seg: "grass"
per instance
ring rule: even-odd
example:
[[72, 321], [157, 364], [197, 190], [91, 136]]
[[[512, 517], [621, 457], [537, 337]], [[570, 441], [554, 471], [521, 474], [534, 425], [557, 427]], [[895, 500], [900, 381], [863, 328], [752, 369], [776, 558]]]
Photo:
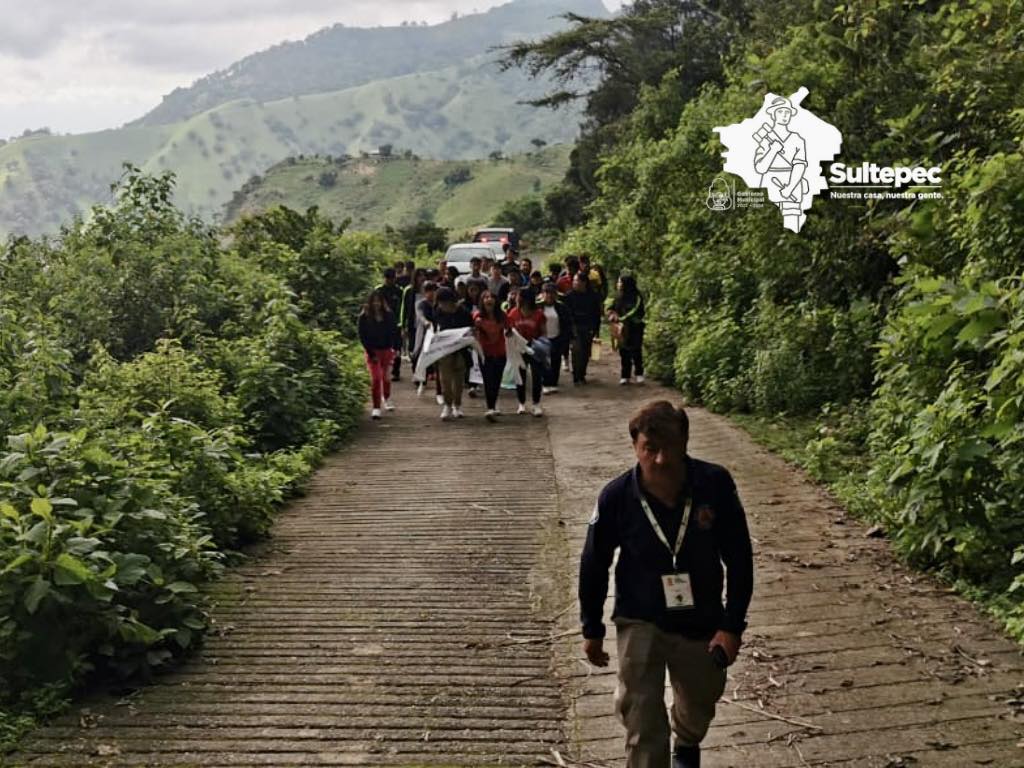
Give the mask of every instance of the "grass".
[[[726, 416], [747, 432], [754, 441], [802, 468], [816, 481], [826, 487], [857, 519], [870, 524], [885, 522], [878, 518], [869, 485], [870, 456], [864, 443], [867, 416], [861, 404], [849, 407], [829, 410], [819, 416], [798, 416], [780, 415], [773, 417], [758, 415], [731, 413]], [[1008, 635], [1024, 648], [1024, 624], [1019, 613], [1019, 602], [1012, 599], [1002, 590], [989, 585], [973, 583], [958, 577], [944, 569], [929, 569], [932, 574], [997, 621]], [[894, 547], [894, 552], [906, 562], [907, 558]]]
[[[189, 213], [212, 219], [247, 180], [292, 155], [358, 155], [386, 144], [427, 157], [446, 159], [483, 158], [496, 149], [508, 154], [529, 152], [535, 137], [552, 143], [573, 141], [577, 132], [578, 113], [534, 108], [517, 102], [542, 94], [549, 84], [531, 80], [518, 69], [499, 74], [487, 54], [440, 70], [387, 79], [344, 90], [259, 103], [249, 100], [232, 101], [172, 125], [125, 128], [81, 135], [20, 139], [0, 148], [0, 238], [12, 233], [33, 235], [56, 232], [61, 224], [109, 197], [109, 185], [119, 177], [126, 160], [154, 174], [169, 169], [177, 174], [176, 204]], [[502, 182], [511, 182], [513, 191], [530, 191], [534, 176], [546, 177], [543, 167], [522, 177], [495, 172], [493, 179], [481, 169], [480, 193], [451, 202], [438, 190], [433, 198], [442, 224], [472, 220], [502, 194]], [[382, 199], [393, 200], [405, 179], [399, 174], [392, 177], [383, 173]], [[409, 219], [418, 211], [398, 209], [394, 214]], [[362, 212], [376, 210], [372, 201], [366, 200]]]
[[[273, 166], [257, 184], [249, 185], [229, 208], [226, 221], [233, 221], [242, 213], [259, 211], [281, 204], [300, 211], [314, 205], [335, 221], [351, 217], [353, 227], [363, 230], [381, 230], [387, 225], [397, 226], [427, 219], [450, 230], [454, 240], [475, 227], [489, 223], [489, 219], [506, 202], [535, 191], [543, 192], [561, 180], [568, 165], [569, 145], [556, 145], [534, 153], [513, 156], [505, 160], [443, 161], [390, 157], [355, 158], [341, 163], [323, 158], [311, 158]], [[466, 168], [472, 176], [468, 181], [454, 185], [445, 184], [445, 176]], [[324, 173], [336, 173], [335, 185], [326, 188], [318, 182]]]

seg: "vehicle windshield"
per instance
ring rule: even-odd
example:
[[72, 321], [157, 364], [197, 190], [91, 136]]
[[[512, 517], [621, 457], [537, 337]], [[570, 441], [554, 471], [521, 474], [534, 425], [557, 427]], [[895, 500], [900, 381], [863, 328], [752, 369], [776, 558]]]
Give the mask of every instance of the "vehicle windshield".
[[475, 248], [450, 248], [446, 254], [445, 260], [449, 263], [468, 263], [473, 256], [477, 256], [481, 258], [493, 258], [494, 255], [491, 249], [483, 247], [477, 247]]

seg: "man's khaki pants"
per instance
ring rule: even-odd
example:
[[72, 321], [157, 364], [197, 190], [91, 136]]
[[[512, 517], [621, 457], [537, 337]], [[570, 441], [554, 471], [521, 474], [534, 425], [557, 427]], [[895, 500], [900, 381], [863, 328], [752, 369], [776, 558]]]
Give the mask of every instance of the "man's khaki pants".
[[687, 746], [698, 745], [705, 735], [715, 714], [715, 707], [725, 688], [726, 672], [716, 666], [708, 650], [706, 640], [694, 640], [663, 631], [650, 622], [619, 618], [617, 625], [618, 684], [615, 695], [616, 714], [627, 731], [626, 750], [627, 768], [670, 768], [670, 729], [664, 701], [665, 671], [667, 667], [673, 692], [673, 704], [671, 710], [671, 729], [679, 743]]
[[465, 359], [462, 351], [458, 351], [439, 360], [437, 364], [438, 375], [440, 376], [444, 400], [445, 405], [461, 407], [466, 365]]

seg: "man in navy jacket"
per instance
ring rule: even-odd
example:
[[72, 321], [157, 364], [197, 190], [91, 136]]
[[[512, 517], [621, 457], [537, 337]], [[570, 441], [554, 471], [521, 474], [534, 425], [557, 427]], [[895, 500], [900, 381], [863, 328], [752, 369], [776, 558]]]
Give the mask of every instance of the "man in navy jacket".
[[[699, 744], [708, 730], [726, 683], [725, 665], [733, 663], [738, 653], [753, 586], [753, 554], [745, 516], [732, 479], [725, 468], [686, 455], [689, 428], [686, 413], [666, 400], [647, 404], [632, 417], [629, 428], [638, 464], [604, 486], [590, 522], [580, 566], [579, 594], [585, 654], [593, 665], [606, 666], [609, 658], [603, 647], [603, 609], [608, 589], [609, 569], [618, 548], [614, 619], [619, 664], [615, 711], [627, 732], [627, 768], [665, 768], [669, 763], [669, 720], [665, 711], [663, 690], [666, 667], [674, 692], [670, 727], [676, 738], [672, 768], [697, 768], [701, 762]], [[721, 599], [723, 579], [728, 589], [724, 607]]]

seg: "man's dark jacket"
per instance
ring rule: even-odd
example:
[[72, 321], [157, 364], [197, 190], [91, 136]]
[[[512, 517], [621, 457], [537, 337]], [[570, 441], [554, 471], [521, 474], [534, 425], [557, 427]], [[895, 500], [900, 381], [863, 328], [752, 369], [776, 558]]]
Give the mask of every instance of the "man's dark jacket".
[[[579, 596], [584, 638], [602, 638], [606, 634], [602, 616], [615, 549], [620, 549], [615, 574], [615, 604], [612, 618], [629, 618], [654, 622], [662, 629], [691, 637], [708, 638], [719, 628], [741, 635], [746, 626], [745, 616], [753, 591], [753, 567], [752, 548], [744, 512], [730, 474], [722, 466], [687, 456], [687, 493], [694, 494], [684, 542], [674, 568], [670, 550], [659, 540], [640, 503], [639, 465], [616, 478], [602, 489], [589, 527], [580, 565]], [[695, 606], [680, 610], [667, 611], [661, 576], [676, 571], [689, 572]], [[675, 544], [683, 508], [669, 509], [651, 494], [644, 494], [669, 543]], [[723, 562], [728, 572], [728, 593], [724, 608], [722, 604]]]

